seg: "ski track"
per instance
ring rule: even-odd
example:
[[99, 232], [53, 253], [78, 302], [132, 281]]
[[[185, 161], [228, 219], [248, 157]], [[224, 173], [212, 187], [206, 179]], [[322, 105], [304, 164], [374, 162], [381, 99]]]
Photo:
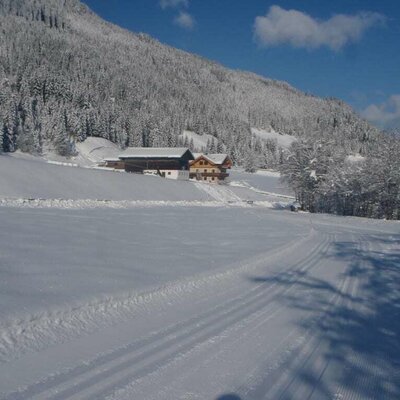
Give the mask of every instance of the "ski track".
[[[277, 356], [269, 355], [270, 360], [269, 365], [256, 368], [249, 376], [242, 385], [237, 388], [237, 392], [247, 399], [283, 399], [285, 395], [295, 384], [296, 378], [288, 372], [292, 369], [298, 369], [305, 365], [319, 347], [320, 343], [314, 344], [315, 340], [313, 333], [313, 329], [311, 326], [304, 332], [297, 331], [295, 336], [292, 331], [282, 342], [282, 346], [285, 350], [284, 354], [278, 352]], [[341, 292], [346, 289], [346, 280], [340, 283], [338, 290]], [[335, 302], [339, 295], [335, 294], [329, 300], [328, 304], [330, 305]], [[326, 251], [334, 241], [334, 235], [330, 235], [329, 244], [325, 250]], [[294, 391], [299, 399], [307, 399], [303, 395], [298, 397], [299, 388]], [[314, 319], [322, 318], [326, 310], [323, 310], [320, 316], [315, 316]], [[267, 368], [267, 373], [264, 372]]]
[[[209, 290], [216, 282], [220, 290], [230, 293], [230, 284], [239, 285], [233, 278], [248, 274], [262, 273], [268, 264], [281, 257], [284, 268], [279, 272], [273, 272], [266, 281], [255, 281], [255, 285], [231, 296], [225, 296], [225, 301], [203, 310], [189, 318], [152, 332], [121, 347], [105, 353], [65, 371], [56, 373], [35, 383], [3, 395], [2, 400], [81, 400], [145, 398], [140, 388], [148, 387], [170, 368], [180, 368], [199, 354], [209, 354], [201, 366], [195, 364], [194, 371], [188, 368], [165, 387], [152, 387], [151, 399], [169, 399], [198, 370], [212, 364], [246, 340], [262, 338], [261, 332], [269, 323], [282, 314], [288, 306], [282, 299], [304, 295], [301, 280], [324, 270], [323, 262], [331, 258], [333, 267], [337, 266], [332, 284], [332, 293], [326, 294], [317, 310], [307, 317], [304, 327], [297, 326], [284, 333], [276, 349], [264, 349], [260, 340], [254, 342], [268, 358], [265, 365], [257, 365], [245, 374], [234, 390], [245, 400], [267, 399], [276, 400], [302, 399], [307, 400], [333, 399], [338, 400], [363, 400], [361, 388], [367, 388], [372, 400], [381, 396], [366, 375], [349, 385], [339, 384], [331, 377], [338, 373], [336, 361], [327, 356], [328, 347], [327, 338], [321, 331], [332, 310], [340, 308], [351, 314], [366, 306], [353, 300], [364, 295], [363, 284], [366, 277], [352, 276], [350, 269], [352, 264], [359, 262], [356, 254], [349, 260], [336, 265], [332, 248], [340, 241], [343, 230], [358, 252], [369, 253], [374, 249], [371, 234], [363, 234], [355, 228], [349, 229], [342, 225], [331, 224], [342, 230], [327, 230], [327, 224], [322, 223], [315, 225], [310, 221], [309, 232], [300, 240], [294, 241], [273, 251], [262, 254], [240, 266], [231, 267], [219, 273], [189, 282], [178, 282], [176, 287], [158, 294], [160, 301], [167, 301], [172, 308], [174, 296], [190, 299], [195, 291]], [[383, 358], [377, 365], [365, 365], [365, 359], [361, 352], [351, 351], [341, 355], [359, 370], [367, 369], [369, 374], [378, 376], [385, 368]], [[309, 251], [297, 261], [289, 256], [307, 244]], [[150, 312], [158, 297], [151, 295], [146, 303], [146, 312]], [[8, 340], [10, 349], [18, 343], [18, 336], [4, 335]], [[132, 305], [122, 302], [111, 307], [115, 310], [119, 307], [131, 312]], [[343, 313], [337, 321], [345, 328], [350, 322]], [[397, 247], [394, 242], [379, 249], [384, 253]], [[218, 201], [228, 201], [224, 194], [213, 193], [214, 198], [220, 196]], [[318, 294], [317, 289], [310, 289], [314, 296]], [[398, 375], [386, 379], [399, 379]], [[308, 375], [316, 378], [307, 379]], [[266, 217], [259, 215], [260, 220]]]
[[[297, 289], [298, 280], [293, 280], [290, 286], [276, 292], [273, 296], [267, 307], [263, 306], [235, 325], [228, 328], [231, 332], [227, 332], [209, 340], [209, 342], [215, 346], [217, 341], [221, 341], [224, 337], [235, 337], [234, 343], [228, 342], [229, 348], [223, 348], [213, 353], [213, 356], [207, 360], [207, 364], [196, 367], [199, 368], [205, 368], [212, 362], [223, 356], [223, 354], [233, 349], [235, 344], [238, 344], [243, 341], [244, 337], [250, 337], [256, 334], [260, 327], [264, 326], [281, 312], [286, 306], [279, 304], [278, 299]], [[332, 242], [331, 237], [328, 241], [326, 238], [315, 250], [310, 253], [308, 257], [298, 262], [295, 269], [291, 268], [290, 271], [285, 271], [284, 274], [290, 273], [305, 274], [320, 266], [320, 262], [324, 257]], [[279, 347], [290, 340], [291, 342], [296, 339], [297, 329], [292, 329], [285, 336], [280, 343]], [[266, 352], [272, 359], [274, 351], [266, 351], [264, 343], [259, 350]], [[163, 388], [162, 392], [158, 393], [157, 399], [164, 399], [166, 388]], [[183, 380], [187, 375], [177, 377], [177, 380]], [[249, 378], [245, 383], [250, 384], [253, 379]], [[256, 370], [253, 370], [249, 376], [253, 377]], [[193, 374], [192, 370], [186, 375]], [[239, 387], [237, 393], [241, 392]], [[218, 346], [222, 347], [221, 342]], [[276, 283], [271, 286], [275, 287]]]
[[210, 287], [236, 279], [244, 273], [264, 265], [267, 258], [270, 263], [278, 257], [284, 255], [290, 248], [294, 250], [315, 238], [316, 234], [314, 230], [310, 228], [308, 235], [299, 240], [295, 239], [290, 242], [275, 249], [258, 255], [240, 263], [227, 266], [219, 273], [200, 275], [167, 284], [153, 291], [137, 294], [128, 293], [124, 296], [107, 298], [105, 300], [87, 304], [64, 311], [56, 311], [49, 313], [29, 316], [25, 319], [14, 321], [0, 326], [0, 353], [4, 361], [8, 361], [21, 351], [26, 352], [31, 350], [37, 351], [49, 345], [54, 344], [85, 333], [89, 333], [100, 326], [108, 325], [129, 318], [135, 313], [146, 312], [147, 308], [164, 302], [173, 303], [175, 299], [179, 300], [181, 297], [200, 290], [205, 287]]
[[[359, 382], [353, 382], [353, 388], [346, 387], [342, 384], [337, 386], [332, 397], [336, 400], [348, 399], [349, 400], [362, 400], [366, 398], [365, 395], [359, 394], [359, 389], [364, 388], [369, 394], [368, 399], [376, 399], [380, 398], [380, 394], [369, 380], [366, 374]], [[366, 365], [360, 354], [358, 354], [354, 351], [350, 351], [346, 356], [350, 363], [357, 369], [367, 369], [371, 377], [372, 376], [379, 376], [383, 379], [389, 377], [382, 376], [382, 371], [384, 371], [383, 364], [387, 361], [382, 359], [378, 365]], [[366, 282], [366, 278], [359, 278], [357, 281], [353, 279], [353, 286], [350, 292], [350, 295], [346, 302], [345, 306], [349, 313], [356, 311], [361, 305], [355, 305], [353, 300], [358, 296], [362, 298], [363, 291], [361, 288]], [[363, 236], [359, 246], [361, 251], [365, 253], [373, 251], [373, 246], [367, 237]], [[347, 318], [343, 318], [342, 324], [348, 327], [349, 323]], [[390, 377], [394, 380], [400, 380], [400, 370], [396, 376]]]
[[195, 182], [195, 186], [200, 190], [204, 192], [216, 201], [224, 203], [227, 202], [240, 202], [243, 200], [234, 193], [227, 187], [223, 185], [209, 184], [205, 183], [201, 183]]
[[[296, 283], [295, 278], [291, 286], [280, 291], [277, 284], [260, 284], [251, 291], [216, 308], [183, 324], [178, 324], [142, 340], [99, 358], [87, 365], [80, 366], [76, 369], [28, 388], [24, 391], [7, 395], [5, 400], [32, 399], [64, 400], [69, 399], [93, 399], [104, 398], [112, 394], [116, 390], [128, 385], [133, 381], [150, 374], [162, 366], [189, 351], [195, 346], [207, 341], [236, 324], [242, 322], [261, 310], [270, 307], [276, 296], [282, 295], [293, 288]], [[291, 266], [285, 273], [289, 275], [296, 272], [306, 272], [317, 265], [329, 245], [329, 240], [325, 237], [307, 257]], [[101, 391], [97, 389], [107, 383]], [[53, 389], [57, 389], [55, 394], [51, 394]], [[94, 394], [90, 391], [95, 386]], [[270, 313], [278, 310], [269, 310]]]
[[[272, 376], [267, 375], [264, 381], [253, 383], [252, 385], [246, 384], [246, 387], [252, 387], [251, 392], [239, 387], [238, 392], [244, 395], [244, 398], [253, 400], [260, 399], [277, 399], [281, 400], [286, 399], [291, 399], [293, 395], [300, 399], [310, 399], [314, 388], [310, 388], [304, 387], [297, 376], [290, 372], [304, 370], [308, 364], [315, 363], [321, 372], [319, 380], [325, 371], [327, 366], [321, 365], [321, 359], [313, 360], [313, 358], [320, 357], [318, 350], [321, 345], [321, 340], [317, 339], [313, 334], [313, 329], [310, 328], [298, 338], [286, 348], [286, 357], [282, 357], [278, 362], [278, 367], [275, 363]], [[333, 295], [330, 299], [330, 306], [336, 305], [338, 300], [338, 295]], [[347, 291], [348, 279], [341, 283], [340, 288], [341, 291]], [[263, 372], [258, 371], [258, 376], [262, 376]]]
[[[294, 399], [317, 400], [323, 399], [348, 400], [376, 399], [382, 398], [380, 393], [369, 380], [367, 374], [357, 381], [353, 381], [344, 386], [343, 384], [335, 385], [329, 379], [325, 380], [325, 376], [333, 369], [332, 362], [332, 357], [327, 356], [326, 339], [315, 333], [312, 323], [303, 336], [305, 340], [300, 341], [294, 352], [285, 350], [290, 355], [281, 365], [279, 369], [274, 371], [272, 377], [264, 373], [265, 366], [252, 372], [252, 376], [235, 391], [248, 400], [266, 399], [277, 400]], [[350, 314], [356, 310], [355, 299], [361, 296], [360, 286], [367, 279], [353, 278], [347, 273], [338, 286], [338, 293], [332, 295], [320, 317], [323, 321], [332, 309], [339, 306], [346, 310]], [[362, 370], [366, 369], [371, 376], [380, 376], [384, 370], [385, 359], [374, 365], [366, 365], [362, 354], [354, 351], [343, 353], [342, 349], [340, 356], [344, 357], [357, 369]], [[371, 252], [371, 244], [366, 236], [361, 236], [355, 241], [359, 250], [363, 252]], [[340, 322], [345, 328], [350, 323], [347, 314], [343, 314]], [[305, 373], [317, 377], [316, 381], [312, 382], [303, 378]], [[393, 381], [398, 380], [400, 374], [388, 378]], [[369, 393], [368, 398], [363, 392]], [[260, 379], [264, 375], [264, 380]]]

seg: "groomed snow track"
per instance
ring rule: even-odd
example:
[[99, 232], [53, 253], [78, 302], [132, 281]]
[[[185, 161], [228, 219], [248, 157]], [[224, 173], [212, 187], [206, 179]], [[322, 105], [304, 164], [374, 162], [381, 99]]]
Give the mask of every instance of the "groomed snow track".
[[[173, 283], [170, 291], [160, 287], [143, 304], [114, 302], [114, 314], [102, 315], [103, 322], [94, 329], [83, 330], [79, 335], [64, 335], [62, 340], [36, 349], [28, 344], [15, 358], [1, 365], [0, 382], [5, 388], [2, 399], [62, 400], [83, 399], [216, 399], [223, 394], [234, 393], [239, 399], [350, 399], [398, 399], [400, 394], [399, 333], [399, 266], [400, 256], [398, 224], [376, 225], [359, 223], [355, 220], [327, 219], [284, 213], [279, 216], [270, 211], [238, 210], [267, 224], [275, 220], [292, 226], [294, 230], [303, 225], [303, 232], [280, 246], [241, 261], [224, 266], [216, 273], [208, 272]], [[126, 308], [118, 315], [118, 307]], [[32, 364], [37, 371], [28, 371]]]

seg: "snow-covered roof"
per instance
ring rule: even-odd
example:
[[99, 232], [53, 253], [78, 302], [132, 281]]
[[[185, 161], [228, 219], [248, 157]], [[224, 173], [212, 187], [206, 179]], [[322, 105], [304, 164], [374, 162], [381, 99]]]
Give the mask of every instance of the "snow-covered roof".
[[207, 158], [215, 164], [220, 165], [218, 164], [223, 164], [226, 159], [229, 156], [226, 154], [208, 154], [204, 156]]
[[105, 158], [104, 161], [109, 162], [116, 162], [121, 161], [120, 158], [116, 158], [108, 157], [109, 158]]
[[186, 152], [191, 150], [184, 148], [141, 148], [129, 147], [119, 155], [119, 159], [134, 158], [179, 158], [183, 157]]
[[228, 157], [228, 155], [226, 154], [207, 154], [207, 155], [200, 153], [195, 153], [193, 154], [195, 158], [196, 159], [202, 156], [203, 157], [207, 159], [214, 164], [218, 165], [222, 165]]

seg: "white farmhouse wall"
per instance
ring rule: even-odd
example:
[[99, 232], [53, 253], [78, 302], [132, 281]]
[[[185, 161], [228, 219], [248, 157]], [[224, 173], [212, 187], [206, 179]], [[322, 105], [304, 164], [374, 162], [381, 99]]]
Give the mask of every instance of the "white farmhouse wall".
[[165, 178], [169, 179], [180, 180], [189, 180], [189, 171], [177, 170], [161, 170], [159, 171], [163, 174], [165, 174]]

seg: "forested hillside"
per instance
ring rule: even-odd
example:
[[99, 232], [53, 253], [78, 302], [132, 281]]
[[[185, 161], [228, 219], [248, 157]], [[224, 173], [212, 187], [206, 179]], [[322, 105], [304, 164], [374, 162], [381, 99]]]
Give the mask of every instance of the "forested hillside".
[[17, 149], [38, 153], [50, 149], [66, 156], [74, 152], [74, 143], [92, 135], [106, 138], [122, 146], [175, 146], [179, 135], [185, 128], [200, 134], [210, 134], [215, 137], [215, 144], [227, 150], [238, 163], [257, 163], [262, 166], [275, 164], [279, 156], [274, 142], [255, 139], [249, 128], [254, 127], [302, 137], [328, 138], [348, 152], [364, 152], [377, 135], [376, 130], [354, 113], [350, 107], [338, 100], [318, 98], [301, 92], [284, 83], [267, 79], [248, 73], [230, 70], [197, 56], [164, 45], [144, 34], [134, 34], [103, 21], [78, 0], [0, 0], [0, 148], [9, 153]]

